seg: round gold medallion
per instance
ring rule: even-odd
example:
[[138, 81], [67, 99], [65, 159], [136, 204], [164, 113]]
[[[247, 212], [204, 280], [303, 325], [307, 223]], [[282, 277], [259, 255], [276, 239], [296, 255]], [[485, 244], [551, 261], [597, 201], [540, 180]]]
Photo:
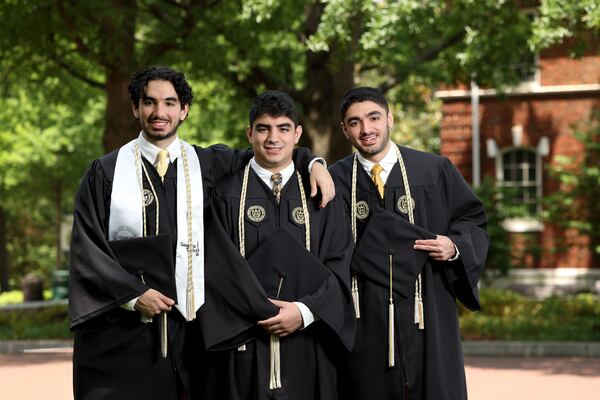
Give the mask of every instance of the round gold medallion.
[[292, 210], [292, 218], [295, 223], [300, 224], [300, 225], [305, 224], [305, 219], [304, 212], [302, 208], [303, 207], [297, 207]]
[[415, 210], [415, 203], [414, 199], [411, 198], [413, 197], [407, 197], [406, 195], [402, 195], [398, 200], [397, 203], [397, 207], [399, 211], [405, 214], [409, 213], [409, 202], [410, 204], [411, 210]]
[[247, 215], [248, 219], [254, 222], [260, 222], [265, 218], [266, 214], [266, 212], [265, 208], [259, 205], [253, 205], [247, 209]]
[[147, 189], [143, 189], [143, 196], [144, 204], [145, 206], [149, 206], [154, 201], [154, 197], [153, 193], [149, 190]]
[[358, 219], [364, 219], [368, 217], [369, 213], [369, 207], [367, 202], [365, 201], [360, 201], [356, 203], [356, 215]]

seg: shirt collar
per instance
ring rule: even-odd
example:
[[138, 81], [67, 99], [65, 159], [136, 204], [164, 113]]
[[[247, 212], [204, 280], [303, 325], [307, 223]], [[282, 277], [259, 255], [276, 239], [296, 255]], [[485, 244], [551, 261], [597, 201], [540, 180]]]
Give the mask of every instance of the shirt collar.
[[[146, 159], [154, 165], [156, 162], [158, 153], [161, 149], [148, 141], [144, 136], [141, 131], [138, 138], [138, 143], [142, 154]], [[165, 149], [169, 152], [169, 161], [174, 162], [179, 156], [181, 152], [180, 141], [178, 137], [174, 138], [176, 139]]]
[[[272, 187], [271, 177], [274, 173], [260, 166], [253, 157], [250, 161], [250, 165], [251, 167], [259, 177], [267, 186]], [[280, 171], [282, 175], [282, 186], [284, 186], [291, 177], [296, 169], [292, 160], [289, 165]]]
[[[397, 158], [394, 147], [396, 145], [390, 141], [390, 145], [386, 154], [383, 158], [379, 163], [385, 173], [389, 174], [396, 163], [397, 162]], [[358, 160], [365, 170], [370, 176], [371, 170], [375, 163], [365, 158], [358, 152]]]

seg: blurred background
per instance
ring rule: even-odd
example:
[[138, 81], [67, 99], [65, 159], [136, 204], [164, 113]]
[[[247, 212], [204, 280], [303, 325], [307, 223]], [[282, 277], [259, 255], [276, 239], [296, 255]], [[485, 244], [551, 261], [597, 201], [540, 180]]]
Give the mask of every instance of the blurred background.
[[254, 96], [267, 89], [280, 89], [292, 95], [302, 113], [303, 143], [332, 162], [352, 151], [340, 131], [339, 103], [345, 92], [357, 85], [378, 86], [390, 101], [396, 123], [392, 135], [396, 142], [450, 157], [487, 205], [492, 243], [482, 284], [483, 312], [472, 314], [461, 309], [464, 340], [600, 342], [600, 143], [599, 139], [600, 79], [600, 5], [598, 1], [521, 0], [331, 0], [327, 1], [247, 0], [54, 0], [3, 0], [0, 7], [0, 340], [70, 339], [66, 313], [69, 247], [74, 193], [89, 161], [135, 138], [140, 128], [132, 114], [126, 86], [133, 71], [149, 64], [169, 65], [184, 72], [194, 88], [194, 101], [179, 134], [189, 142], [205, 145], [219, 142], [246, 148], [247, 111]]

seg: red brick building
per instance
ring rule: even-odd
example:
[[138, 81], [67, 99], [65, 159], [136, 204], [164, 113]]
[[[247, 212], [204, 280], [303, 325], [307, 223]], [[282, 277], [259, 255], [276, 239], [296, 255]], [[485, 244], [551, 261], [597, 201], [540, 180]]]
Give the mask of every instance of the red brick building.
[[[519, 85], [502, 94], [490, 89], [471, 88], [439, 91], [435, 94], [442, 100], [441, 153], [449, 157], [461, 171], [467, 180], [477, 184], [483, 176], [493, 176], [496, 184], [513, 187], [518, 193], [517, 197], [528, 210], [530, 217], [505, 221], [505, 228], [511, 232], [514, 253], [519, 253], [519, 246], [528, 247], [534, 244], [541, 250], [538, 254], [528, 254], [527, 249], [521, 249], [525, 255], [524, 262], [527, 266], [535, 268], [581, 268], [600, 267], [594, 263], [587, 237], [578, 237], [575, 232], [562, 231], [540, 220], [541, 198], [558, 189], [557, 183], [548, 177], [548, 164], [553, 162], [557, 155], [581, 156], [583, 146], [573, 136], [575, 126], [590, 121], [593, 110], [600, 110], [600, 56], [592, 53], [576, 59], [569, 57], [568, 45], [561, 45], [544, 51], [536, 57], [536, 70]], [[557, 241], [566, 237], [572, 240], [566, 251], [557, 253], [552, 251], [557, 245]], [[476, 148], [479, 141], [479, 150], [474, 152], [474, 142]]]

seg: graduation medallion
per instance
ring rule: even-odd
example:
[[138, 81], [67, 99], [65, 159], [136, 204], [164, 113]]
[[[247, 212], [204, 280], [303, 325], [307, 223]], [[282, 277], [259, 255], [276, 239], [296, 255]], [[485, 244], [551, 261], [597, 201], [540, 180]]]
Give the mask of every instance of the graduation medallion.
[[112, 236], [114, 240], [118, 240], [134, 238], [139, 236], [135, 230], [132, 227], [128, 226], [120, 226], [114, 231]]
[[359, 219], [364, 219], [368, 217], [369, 213], [369, 207], [366, 201], [360, 201], [356, 203], [356, 217]]
[[415, 208], [415, 203], [414, 199], [411, 198], [413, 197], [407, 197], [406, 195], [402, 195], [398, 200], [397, 203], [397, 207], [399, 211], [405, 214], [408, 214], [409, 210], [409, 203], [410, 201], [410, 206], [413, 211]]
[[254, 222], [260, 222], [264, 219], [266, 215], [266, 211], [265, 208], [259, 205], [256, 205], [249, 207], [247, 211], [247, 215], [248, 219]]
[[302, 208], [303, 207], [297, 207], [292, 210], [292, 218], [294, 222], [300, 225], [306, 224], [305, 223], [305, 219], [304, 212]]
[[149, 190], [148, 189], [144, 189], [143, 192], [144, 206], [149, 206], [154, 201], [154, 197], [153, 193]]

